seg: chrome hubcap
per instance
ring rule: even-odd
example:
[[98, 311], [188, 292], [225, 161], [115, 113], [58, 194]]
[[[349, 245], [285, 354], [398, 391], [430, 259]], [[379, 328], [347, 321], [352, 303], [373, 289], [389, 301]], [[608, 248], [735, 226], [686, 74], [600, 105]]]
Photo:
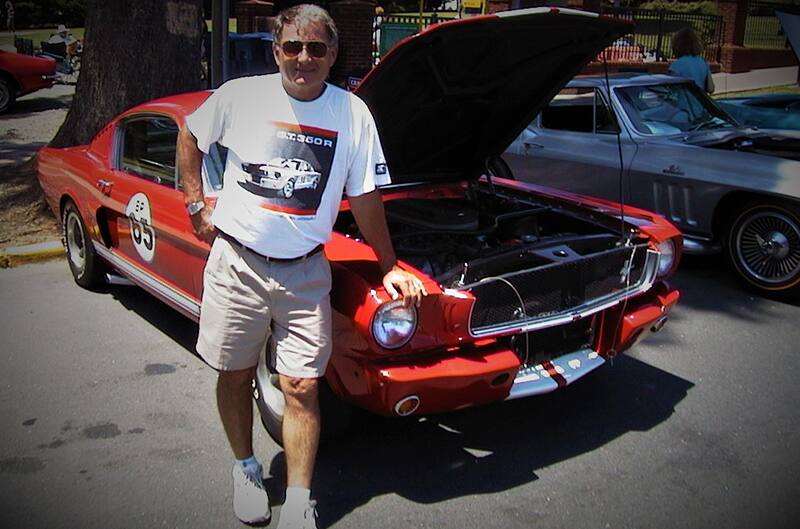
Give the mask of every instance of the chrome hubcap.
[[774, 212], [763, 212], [748, 218], [737, 231], [735, 240], [739, 263], [751, 275], [762, 282], [774, 284], [785, 282], [800, 273], [800, 228], [795, 219], [783, 214]]
[[69, 212], [66, 224], [66, 239], [69, 258], [73, 265], [79, 270], [83, 270], [85, 263], [85, 242], [80, 224], [80, 220], [74, 212]]

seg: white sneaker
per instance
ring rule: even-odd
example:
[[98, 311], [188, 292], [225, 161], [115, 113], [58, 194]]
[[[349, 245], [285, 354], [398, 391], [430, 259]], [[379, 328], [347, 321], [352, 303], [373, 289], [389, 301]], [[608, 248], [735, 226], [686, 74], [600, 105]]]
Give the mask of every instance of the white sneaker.
[[[233, 502], [235, 515], [243, 522], [249, 524], [256, 524], [265, 523], [270, 520], [271, 515], [268, 496], [263, 483], [261, 479], [254, 480], [244, 472], [238, 463], [234, 463], [232, 472], [234, 488]], [[257, 475], [261, 476], [261, 467]]]
[[317, 518], [316, 505], [316, 501], [310, 500], [303, 509], [295, 508], [289, 508], [292, 510], [286, 510], [285, 507], [281, 510], [280, 517], [277, 529], [317, 529], [316, 518]]

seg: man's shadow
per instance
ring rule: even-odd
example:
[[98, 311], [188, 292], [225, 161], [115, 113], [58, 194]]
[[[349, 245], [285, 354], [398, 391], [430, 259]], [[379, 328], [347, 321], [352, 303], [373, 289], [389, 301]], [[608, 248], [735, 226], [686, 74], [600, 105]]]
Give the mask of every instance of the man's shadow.
[[[694, 384], [631, 357], [624, 356], [615, 360], [613, 367], [606, 365], [573, 386], [552, 394], [411, 420], [375, 418], [360, 421], [342, 438], [320, 448], [313, 487], [319, 500], [320, 527], [328, 527], [377, 496], [393, 493], [420, 504], [431, 504], [459, 497], [508, 490], [537, 479], [537, 470], [594, 450], [629, 432], [650, 430], [668, 418]], [[282, 504], [285, 484], [285, 457], [282, 451], [271, 461], [268, 488], [273, 504]]]

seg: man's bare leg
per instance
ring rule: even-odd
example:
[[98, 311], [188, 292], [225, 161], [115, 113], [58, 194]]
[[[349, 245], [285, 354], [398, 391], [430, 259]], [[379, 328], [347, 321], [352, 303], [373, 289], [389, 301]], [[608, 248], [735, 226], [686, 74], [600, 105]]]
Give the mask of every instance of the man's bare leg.
[[218, 409], [229, 443], [236, 459], [242, 460], [253, 456], [252, 441], [252, 428], [253, 418], [251, 381], [255, 374], [255, 367], [243, 370], [235, 371], [220, 371], [218, 376], [216, 392]]
[[283, 421], [283, 442], [285, 451], [287, 468], [287, 487], [295, 487], [305, 489], [310, 489], [319, 441], [320, 427], [320, 416], [318, 396], [318, 380], [297, 378], [280, 375], [280, 383], [286, 402]]

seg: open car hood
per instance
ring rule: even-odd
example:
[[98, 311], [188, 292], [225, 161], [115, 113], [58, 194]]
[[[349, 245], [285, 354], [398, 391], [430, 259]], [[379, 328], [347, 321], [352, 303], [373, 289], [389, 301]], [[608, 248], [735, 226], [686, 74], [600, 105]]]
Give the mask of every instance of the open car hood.
[[368, 103], [375, 118], [394, 183], [473, 178], [483, 173], [487, 157], [499, 155], [559, 90], [602, 50], [633, 28], [629, 21], [600, 17], [595, 13], [553, 8], [535, 8], [511, 11], [438, 24], [401, 42], [362, 81], [356, 92]]
[[780, 22], [785, 34], [788, 39], [796, 57], [800, 63], [800, 8], [792, 9], [789, 5], [784, 8], [779, 8], [774, 11]]

